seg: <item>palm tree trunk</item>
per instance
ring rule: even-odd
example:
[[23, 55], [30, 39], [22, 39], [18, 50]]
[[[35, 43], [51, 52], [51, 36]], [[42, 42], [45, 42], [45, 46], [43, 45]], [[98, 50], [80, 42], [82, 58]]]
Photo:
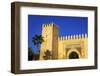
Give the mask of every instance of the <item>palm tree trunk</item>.
[[37, 49], [36, 53], [39, 53], [39, 45], [35, 46], [37, 47]]
[[39, 45], [36, 45], [37, 48], [36, 53], [35, 59], [38, 60], [39, 60], [40, 53], [39, 52]]

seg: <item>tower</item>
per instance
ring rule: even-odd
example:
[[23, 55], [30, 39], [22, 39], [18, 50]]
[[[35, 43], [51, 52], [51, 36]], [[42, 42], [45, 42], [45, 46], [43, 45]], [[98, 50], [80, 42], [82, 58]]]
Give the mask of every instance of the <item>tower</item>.
[[59, 31], [58, 33], [58, 27], [53, 23], [49, 23], [51, 24], [43, 24], [42, 27], [42, 34], [44, 41], [41, 45], [40, 54], [40, 60], [44, 60], [44, 56], [46, 51], [49, 50], [51, 54], [51, 59], [58, 59], [58, 35]]
[[60, 38], [59, 33], [59, 28], [53, 23], [49, 23], [51, 24], [43, 24], [42, 27], [42, 34], [44, 41], [41, 46], [40, 51], [40, 60], [43, 60], [50, 59], [48, 60], [53, 59], [51, 60], [56, 59], [81, 59], [88, 58], [88, 38], [87, 34], [81, 34], [77, 35], [79, 34], [68, 36], [61, 36]]

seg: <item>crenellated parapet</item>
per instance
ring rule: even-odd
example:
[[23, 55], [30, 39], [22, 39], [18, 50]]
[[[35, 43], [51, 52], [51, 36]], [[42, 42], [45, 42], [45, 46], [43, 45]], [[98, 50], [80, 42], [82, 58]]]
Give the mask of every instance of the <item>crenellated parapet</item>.
[[78, 34], [74, 35], [62, 36], [58, 37], [59, 40], [66, 40], [77, 39], [81, 39], [89, 37], [86, 35], [88, 34]]
[[41, 25], [43, 26], [41, 27], [49, 27], [54, 25], [54, 23], [52, 21], [51, 23]]
[[42, 24], [42, 28], [54, 27], [58, 29], [59, 31], [59, 27], [54, 23], [52, 22], [50, 23]]

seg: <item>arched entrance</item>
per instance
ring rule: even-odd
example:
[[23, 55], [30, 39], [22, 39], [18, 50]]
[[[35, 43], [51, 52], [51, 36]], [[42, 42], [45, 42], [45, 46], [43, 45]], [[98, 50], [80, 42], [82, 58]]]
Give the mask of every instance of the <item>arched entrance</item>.
[[76, 49], [76, 48], [72, 48], [68, 50], [67, 51], [66, 53], [67, 59], [80, 59], [81, 58], [81, 54], [80, 54], [79, 50]]
[[69, 59], [79, 59], [79, 57], [77, 53], [73, 51], [73, 53], [72, 51], [69, 55]]

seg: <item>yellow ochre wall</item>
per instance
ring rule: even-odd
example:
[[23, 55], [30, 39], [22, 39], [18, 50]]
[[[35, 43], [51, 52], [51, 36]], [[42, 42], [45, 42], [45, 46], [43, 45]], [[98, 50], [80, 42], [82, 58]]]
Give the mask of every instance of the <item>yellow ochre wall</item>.
[[[80, 52], [78, 53], [79, 57], [80, 58], [87, 58], [88, 54], [87, 49], [88, 51], [88, 40], [87, 35], [83, 35], [83, 37], [80, 35], [81, 36], [75, 35], [73, 36], [59, 37], [58, 42], [58, 59], [68, 59], [68, 56], [69, 52], [72, 53], [70, 51]], [[69, 46], [68, 50], [66, 50], [66, 47]], [[79, 48], [78, 50], [76, 46], [77, 46], [77, 44]]]
[[54, 24], [53, 22], [49, 24], [43, 24], [42, 27], [42, 34], [44, 41], [41, 45], [40, 52], [40, 60], [45, 60], [43, 59], [44, 53], [47, 49], [48, 50], [51, 51], [52, 55], [52, 58], [50, 59], [68, 59], [70, 54], [70, 53], [74, 51], [75, 52], [79, 55], [79, 58], [87, 58], [88, 56], [88, 39], [87, 34], [68, 36], [63, 36], [59, 37], [59, 29], [56, 24]]
[[57, 59], [58, 57], [58, 30], [54, 23], [49, 23], [51, 24], [43, 24], [42, 27], [42, 34], [44, 41], [41, 46], [40, 53], [40, 59], [43, 60], [44, 52], [47, 50], [51, 51], [52, 55], [52, 59]]

